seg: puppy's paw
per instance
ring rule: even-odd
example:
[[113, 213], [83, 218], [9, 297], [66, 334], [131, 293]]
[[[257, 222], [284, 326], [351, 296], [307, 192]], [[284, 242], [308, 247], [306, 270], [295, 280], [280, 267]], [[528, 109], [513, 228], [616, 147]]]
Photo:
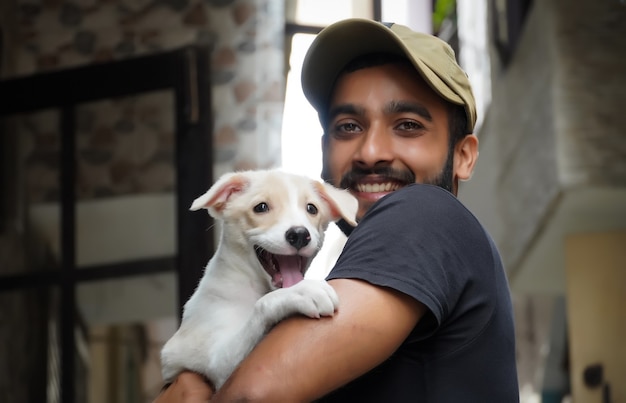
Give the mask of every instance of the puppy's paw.
[[322, 316], [332, 316], [337, 308], [339, 301], [338, 297], [334, 289], [324, 280], [311, 280], [307, 279], [302, 281], [286, 290], [293, 293], [294, 300], [300, 308], [298, 313], [314, 318], [318, 318]]
[[257, 301], [257, 309], [259, 309], [264, 317], [275, 323], [293, 314], [301, 314], [313, 318], [319, 318], [322, 316], [332, 316], [338, 306], [339, 300], [335, 291], [326, 281], [321, 280], [306, 279], [291, 287], [276, 290], [267, 294]]

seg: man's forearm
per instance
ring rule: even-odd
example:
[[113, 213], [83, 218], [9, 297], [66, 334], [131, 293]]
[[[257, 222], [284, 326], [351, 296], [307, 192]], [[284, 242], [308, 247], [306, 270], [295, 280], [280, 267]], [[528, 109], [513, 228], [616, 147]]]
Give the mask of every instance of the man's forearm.
[[261, 342], [240, 365], [229, 379], [216, 394], [211, 402], [307, 402], [320, 398], [365, 373], [388, 358], [405, 339], [425, 311], [424, 306], [411, 298], [396, 291], [371, 285], [362, 281], [350, 280], [333, 280], [332, 284], [339, 296], [340, 302], [339, 309], [333, 317], [327, 317], [317, 320], [301, 317], [293, 317], [278, 324]]

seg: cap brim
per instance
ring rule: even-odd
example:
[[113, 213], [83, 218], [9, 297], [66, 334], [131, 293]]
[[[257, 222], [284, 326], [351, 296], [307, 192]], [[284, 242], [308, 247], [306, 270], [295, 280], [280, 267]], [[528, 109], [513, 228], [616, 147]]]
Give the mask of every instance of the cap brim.
[[361, 55], [382, 52], [401, 55], [407, 57], [432, 88], [444, 98], [456, 104], [465, 103], [458, 95], [448, 88], [438, 75], [434, 72], [406, 47], [398, 35], [381, 23], [372, 20], [362, 19], [349, 19], [331, 25], [320, 32], [309, 49], [304, 59], [301, 79], [304, 94], [315, 109], [319, 112], [325, 107], [329, 100], [331, 90], [338, 75], [348, 62]]

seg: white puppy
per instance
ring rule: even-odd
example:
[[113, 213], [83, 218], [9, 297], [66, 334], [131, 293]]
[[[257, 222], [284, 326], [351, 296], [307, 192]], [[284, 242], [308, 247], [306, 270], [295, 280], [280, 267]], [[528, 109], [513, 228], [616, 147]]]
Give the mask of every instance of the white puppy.
[[203, 195], [193, 202], [191, 210], [207, 208], [210, 215], [222, 224], [220, 241], [196, 290], [185, 305], [180, 328], [165, 345], [161, 352], [162, 374], [165, 381], [172, 381], [184, 368], [203, 374], [219, 389], [239, 363], [277, 322], [293, 314], [302, 314], [312, 318], [333, 315], [339, 300], [332, 287], [322, 280], [303, 279], [304, 274], [313, 258], [322, 245], [324, 234], [329, 222], [342, 218], [354, 225], [358, 201], [347, 192], [308, 178], [275, 170], [260, 170], [225, 174]]

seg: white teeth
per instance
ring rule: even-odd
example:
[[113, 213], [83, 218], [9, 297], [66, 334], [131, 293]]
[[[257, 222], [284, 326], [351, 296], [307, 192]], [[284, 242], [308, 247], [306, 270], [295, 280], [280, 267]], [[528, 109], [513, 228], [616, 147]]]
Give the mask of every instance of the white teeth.
[[364, 184], [357, 185], [357, 189], [359, 192], [374, 193], [394, 191], [398, 189], [398, 185], [393, 183], [388, 182], [386, 183]]

